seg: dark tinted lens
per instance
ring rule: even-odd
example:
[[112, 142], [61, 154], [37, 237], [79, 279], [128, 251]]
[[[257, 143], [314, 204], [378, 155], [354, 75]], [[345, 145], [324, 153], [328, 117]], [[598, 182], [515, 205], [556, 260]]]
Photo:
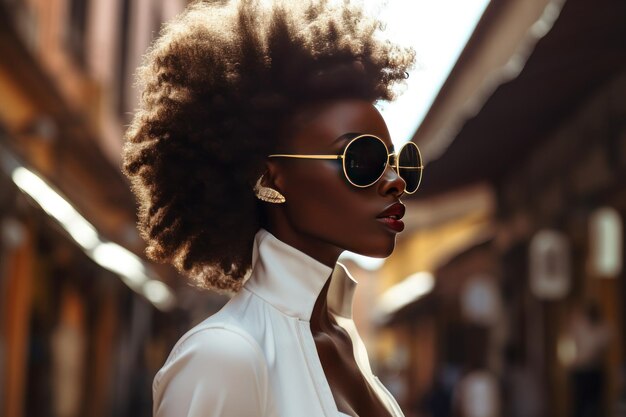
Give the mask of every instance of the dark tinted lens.
[[350, 181], [359, 186], [369, 186], [378, 180], [385, 170], [387, 162], [387, 151], [383, 142], [375, 137], [367, 136], [363, 136], [350, 143], [346, 150], [344, 162], [346, 173]]
[[415, 192], [419, 186], [422, 174], [422, 169], [420, 169], [422, 163], [418, 148], [413, 142], [407, 142], [401, 150], [399, 156], [399, 167], [398, 174], [403, 178], [406, 183], [406, 192], [411, 193]]

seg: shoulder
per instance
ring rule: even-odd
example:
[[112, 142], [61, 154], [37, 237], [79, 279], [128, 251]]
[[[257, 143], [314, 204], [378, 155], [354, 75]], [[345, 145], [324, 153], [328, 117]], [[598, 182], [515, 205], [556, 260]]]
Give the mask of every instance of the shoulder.
[[178, 371], [187, 366], [201, 364], [202, 369], [197, 371], [203, 371], [210, 367], [212, 372], [242, 372], [254, 370], [264, 371], [265, 365], [264, 355], [258, 343], [246, 332], [240, 328], [225, 324], [211, 324], [198, 326], [187, 333], [177, 342], [166, 362], [155, 378], [155, 389], [163, 374], [174, 371]]
[[222, 323], [208, 322], [202, 323], [189, 331], [180, 339], [173, 351], [187, 351], [192, 350], [204, 354], [208, 354], [213, 353], [227, 355], [240, 355], [263, 356], [261, 348], [244, 328], [228, 323]]
[[267, 392], [267, 367], [264, 355], [257, 342], [242, 329], [229, 325], [212, 324], [197, 326], [182, 337], [176, 345], [165, 364], [154, 378], [153, 389], [155, 411], [169, 403], [168, 399], [175, 398], [178, 407], [200, 400], [204, 403], [202, 408], [210, 408], [217, 404], [228, 405], [228, 398], [245, 397], [257, 412], [264, 402]]

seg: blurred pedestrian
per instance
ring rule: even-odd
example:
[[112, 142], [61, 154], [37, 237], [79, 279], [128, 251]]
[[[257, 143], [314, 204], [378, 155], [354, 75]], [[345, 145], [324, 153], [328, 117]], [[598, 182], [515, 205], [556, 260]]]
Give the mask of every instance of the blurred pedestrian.
[[606, 354], [611, 338], [610, 328], [604, 320], [598, 304], [594, 301], [590, 301], [582, 308], [574, 311], [569, 328], [569, 335], [573, 342], [575, 353], [570, 364], [570, 373], [572, 416], [577, 417], [606, 417], [604, 402], [604, 392], [606, 388], [606, 379], [605, 362]]
[[510, 417], [540, 417], [543, 415], [542, 402], [542, 396], [540, 379], [530, 367], [524, 354], [522, 346], [511, 343], [505, 348], [505, 368], [502, 374], [503, 384], [503, 402], [502, 400], [503, 415]]
[[461, 371], [459, 366], [453, 363], [445, 362], [436, 371], [432, 386], [426, 395], [423, 401], [425, 407], [429, 412], [432, 417], [451, 417], [453, 409], [453, 401], [455, 390], [459, 382], [461, 375]]

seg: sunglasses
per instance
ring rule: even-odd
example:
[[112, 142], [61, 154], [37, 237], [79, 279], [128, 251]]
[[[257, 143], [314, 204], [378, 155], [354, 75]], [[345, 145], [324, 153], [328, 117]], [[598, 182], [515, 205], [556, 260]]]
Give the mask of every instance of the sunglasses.
[[390, 153], [385, 143], [379, 137], [368, 134], [363, 134], [352, 138], [345, 148], [342, 154], [332, 155], [271, 154], [267, 157], [274, 158], [287, 158], [333, 160], [342, 160], [343, 171], [346, 179], [355, 187], [364, 188], [375, 184], [383, 175], [388, 165], [392, 166], [405, 183], [405, 193], [410, 194], [415, 193], [421, 182], [423, 168], [421, 154], [416, 144], [412, 142], [407, 142], [398, 153]]

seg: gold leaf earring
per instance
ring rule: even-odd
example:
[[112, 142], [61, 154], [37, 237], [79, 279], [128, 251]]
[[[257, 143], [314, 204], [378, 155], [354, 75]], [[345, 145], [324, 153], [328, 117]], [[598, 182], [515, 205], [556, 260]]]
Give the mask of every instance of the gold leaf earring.
[[253, 189], [256, 197], [261, 200], [267, 202], [277, 204], [284, 203], [286, 200], [282, 194], [276, 190], [272, 188], [261, 185], [262, 177], [263, 179], [264, 174], [262, 174], [257, 181]]

